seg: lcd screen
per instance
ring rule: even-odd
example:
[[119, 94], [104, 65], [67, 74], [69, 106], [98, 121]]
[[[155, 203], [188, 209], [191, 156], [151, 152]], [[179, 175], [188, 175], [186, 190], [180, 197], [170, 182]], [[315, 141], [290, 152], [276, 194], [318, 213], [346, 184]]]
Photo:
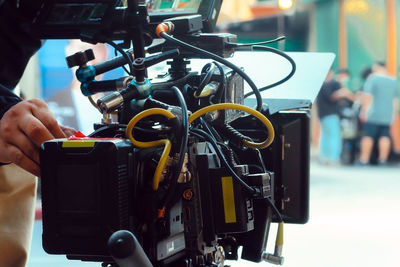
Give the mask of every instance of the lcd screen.
[[167, 13], [181, 13], [179, 12], [186, 13], [197, 13], [201, 2], [201, 0], [146, 0], [142, 1], [139, 1], [143, 4], [147, 4], [148, 12], [152, 14]]

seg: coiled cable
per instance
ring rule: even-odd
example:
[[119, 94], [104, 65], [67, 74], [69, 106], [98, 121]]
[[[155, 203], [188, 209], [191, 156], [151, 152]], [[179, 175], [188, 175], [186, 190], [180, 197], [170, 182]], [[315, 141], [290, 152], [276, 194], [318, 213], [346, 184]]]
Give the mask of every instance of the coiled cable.
[[230, 109], [234, 109], [243, 111], [248, 113], [258, 118], [266, 127], [268, 131], [268, 135], [267, 139], [260, 143], [256, 143], [252, 141], [246, 140], [242, 141], [244, 145], [250, 148], [254, 148], [263, 149], [269, 146], [273, 142], [275, 134], [273, 126], [271, 122], [261, 113], [249, 107], [243, 105], [230, 103], [226, 103], [222, 104], [217, 104], [205, 107], [199, 110], [192, 114], [189, 118], [189, 123], [191, 123], [198, 118], [208, 112], [217, 110]]
[[153, 115], [162, 115], [170, 119], [175, 118], [175, 115], [168, 111], [164, 109], [158, 108], [153, 108], [141, 112], [132, 118], [127, 125], [125, 133], [127, 137], [132, 143], [135, 146], [141, 148], [148, 148], [160, 146], [165, 146], [160, 159], [155, 171], [153, 179], [153, 189], [154, 191], [158, 190], [159, 184], [160, 179], [171, 149], [171, 144], [170, 140], [166, 139], [162, 139], [158, 140], [145, 142], [139, 141], [133, 138], [132, 131], [137, 122], [146, 117]]

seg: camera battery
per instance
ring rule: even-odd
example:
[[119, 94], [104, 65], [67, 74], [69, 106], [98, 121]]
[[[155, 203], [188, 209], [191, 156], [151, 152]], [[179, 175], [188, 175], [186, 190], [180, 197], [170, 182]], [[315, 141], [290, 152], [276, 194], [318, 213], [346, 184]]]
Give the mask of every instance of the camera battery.
[[46, 252], [53, 254], [88, 255], [108, 255], [107, 240], [114, 231], [129, 228], [130, 192], [128, 188], [132, 188], [130, 179], [133, 170], [133, 148], [131, 143], [124, 139], [96, 139], [84, 138], [80, 140], [57, 139], [43, 143], [40, 151], [41, 173], [41, 185], [43, 205], [43, 246]]
[[[212, 194], [214, 209], [214, 221], [216, 232], [217, 234], [247, 232], [254, 229], [254, 221], [253, 202], [246, 194], [239, 183], [231, 175], [227, 174], [226, 169], [220, 168], [222, 169], [210, 169], [210, 186]], [[234, 168], [239, 177], [247, 173], [247, 165], [239, 165]]]

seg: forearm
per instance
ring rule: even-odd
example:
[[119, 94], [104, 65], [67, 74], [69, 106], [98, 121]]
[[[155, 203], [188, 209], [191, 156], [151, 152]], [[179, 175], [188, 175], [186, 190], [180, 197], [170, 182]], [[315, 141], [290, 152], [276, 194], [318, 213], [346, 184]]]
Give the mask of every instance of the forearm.
[[368, 94], [364, 94], [361, 99], [362, 100], [361, 111], [362, 112], [366, 113], [366, 112], [370, 106], [373, 100], [373, 97], [372, 96]]
[[[10, 108], [20, 102], [21, 100], [18, 96], [12, 93], [11, 91], [0, 84], [0, 123], [3, 116]], [[6, 164], [8, 164], [4, 162], [0, 162], [0, 166]]]
[[341, 99], [346, 99], [350, 101], [354, 101], [355, 99], [355, 95], [346, 88], [344, 87], [334, 92], [331, 97], [332, 101], [336, 102], [337, 101]]

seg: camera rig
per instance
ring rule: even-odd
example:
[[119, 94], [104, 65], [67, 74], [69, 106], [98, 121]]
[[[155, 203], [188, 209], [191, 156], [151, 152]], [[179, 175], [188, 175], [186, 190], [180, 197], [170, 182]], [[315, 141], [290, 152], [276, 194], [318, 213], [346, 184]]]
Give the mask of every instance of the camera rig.
[[[49, 141], [42, 145], [40, 154], [43, 215], [43, 247], [49, 254], [65, 254], [70, 259], [103, 262], [103, 266], [224, 266], [224, 260], [238, 260], [238, 248], [242, 247], [241, 258], [255, 262], [265, 261], [282, 265], [283, 221], [291, 223], [306, 223], [308, 219], [309, 143], [309, 104], [302, 101], [290, 101], [284, 105], [293, 111], [273, 112], [263, 105], [260, 92], [284, 82], [292, 76], [295, 70], [294, 61], [283, 52], [258, 44], [237, 45], [235, 35], [208, 33], [213, 29], [222, 1], [146, 1], [140, 5], [137, 1], [73, 1], [55, 0], [42, 2], [35, 21], [36, 36], [49, 39], [71, 38], [93, 43], [102, 42], [112, 45], [121, 55], [96, 65], [87, 64], [94, 56], [91, 50], [79, 52], [67, 58], [68, 67], [77, 67], [76, 76], [81, 83], [82, 93], [90, 98], [95, 93], [113, 91], [93, 103], [103, 115], [102, 122], [94, 125], [94, 132], [87, 137], [79, 134], [68, 138]], [[288, 59], [292, 66], [290, 74], [281, 81], [259, 89], [244, 71], [226, 59], [239, 49], [275, 52]], [[95, 76], [126, 65], [128, 76], [113, 80], [95, 81]], [[170, 66], [167, 73], [151, 80], [147, 78], [148, 68], [166, 60]], [[265, 252], [271, 222], [279, 223], [274, 254]], [[214, 60], [205, 65], [199, 74], [188, 69], [191, 58], [205, 58]], [[252, 94], [256, 95], [256, 109], [244, 106], [244, 98]], [[244, 82], [249, 84], [252, 90], [250, 94], [244, 94]], [[163, 38], [164, 42], [153, 45], [154, 38]], [[117, 122], [112, 121], [113, 114], [117, 114]], [[113, 40], [123, 40], [117, 45]]]

